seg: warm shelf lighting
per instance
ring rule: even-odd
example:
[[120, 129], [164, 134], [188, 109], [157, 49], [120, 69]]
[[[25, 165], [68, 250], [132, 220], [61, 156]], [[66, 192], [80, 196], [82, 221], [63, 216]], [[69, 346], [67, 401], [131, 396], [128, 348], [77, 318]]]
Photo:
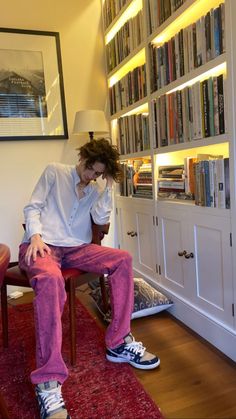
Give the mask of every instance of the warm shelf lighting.
[[161, 45], [168, 40], [173, 37], [176, 33], [195, 22], [202, 16], [206, 15], [206, 13], [212, 8], [216, 8], [220, 4], [225, 2], [221, 0], [197, 0], [178, 17], [162, 32], [151, 42], [156, 45]]
[[[225, 157], [229, 157], [229, 143], [228, 142], [224, 143], [216, 144], [211, 145], [182, 150], [180, 150], [172, 152], [164, 153], [164, 149], [162, 154], [157, 154], [156, 157], [156, 164], [159, 166], [168, 165], [183, 164], [183, 159], [188, 156], [195, 156], [198, 154], [203, 154], [222, 155]], [[191, 144], [191, 142], [189, 143], [185, 143], [186, 145]]]
[[144, 48], [132, 58], [115, 73], [112, 75], [108, 81], [109, 88], [110, 87], [111, 87], [121, 79], [130, 71], [131, 71], [135, 68], [144, 64], [145, 62], [145, 50]]
[[181, 85], [179, 85], [175, 88], [167, 92], [167, 94], [173, 93], [174, 91], [181, 90], [186, 87], [194, 84], [199, 81], [201, 82], [202, 81], [208, 78], [220, 75], [221, 74], [226, 74], [226, 62], [225, 62], [209, 70], [190, 80], [186, 82]]
[[140, 105], [140, 106], [135, 108], [128, 112], [122, 115], [122, 117], [128, 116], [136, 114], [147, 114], [148, 116], [148, 103], [144, 103], [146, 104]]
[[127, 8], [114, 25], [110, 31], [106, 34], [105, 39], [105, 44], [107, 45], [113, 38], [120, 29], [128, 20], [137, 15], [137, 14], [142, 8], [142, 0], [133, 0], [132, 2]]

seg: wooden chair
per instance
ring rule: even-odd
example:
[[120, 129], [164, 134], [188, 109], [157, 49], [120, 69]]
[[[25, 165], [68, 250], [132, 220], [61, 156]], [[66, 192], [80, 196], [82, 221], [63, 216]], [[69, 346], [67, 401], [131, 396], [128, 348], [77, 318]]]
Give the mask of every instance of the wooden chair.
[[[76, 362], [76, 307], [75, 303], [76, 299], [76, 288], [95, 279], [97, 279], [99, 275], [96, 273], [87, 273], [74, 268], [72, 269], [62, 269], [62, 274], [65, 281], [65, 288], [68, 294], [69, 310], [70, 336], [70, 360], [72, 365], [75, 366]], [[7, 293], [7, 285], [22, 287], [30, 287], [29, 281], [26, 275], [19, 267], [17, 263], [12, 263], [6, 271], [1, 290], [2, 327], [3, 331], [3, 345], [6, 349], [8, 346], [8, 316]], [[105, 234], [108, 234], [110, 224], [102, 225], [93, 224], [92, 229], [93, 234], [92, 243], [101, 245], [101, 241]], [[103, 302], [105, 313], [108, 308], [108, 304], [104, 279], [102, 275], [99, 279], [100, 283]]]
[[[10, 256], [10, 252], [9, 247], [3, 244], [0, 244], [0, 288], [4, 278], [4, 276], [7, 268], [9, 264]], [[2, 395], [0, 393], [0, 414], [2, 418], [6, 419], [10, 419], [9, 413], [8, 412], [7, 407]]]

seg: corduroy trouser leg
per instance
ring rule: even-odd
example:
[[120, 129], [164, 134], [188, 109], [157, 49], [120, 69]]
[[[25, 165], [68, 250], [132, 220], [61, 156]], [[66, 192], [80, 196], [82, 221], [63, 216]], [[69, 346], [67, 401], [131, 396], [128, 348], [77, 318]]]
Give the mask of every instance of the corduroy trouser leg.
[[130, 321], [134, 302], [133, 289], [133, 282], [132, 259], [129, 253], [125, 251], [92, 244], [87, 244], [75, 247], [63, 247], [49, 246], [51, 250], [51, 256], [45, 253], [45, 257], [38, 256], [36, 261], [27, 266], [24, 259], [28, 244], [20, 244], [19, 259], [20, 268], [27, 272], [31, 285], [35, 292], [34, 304], [36, 339], [36, 369], [31, 374], [31, 382], [36, 384], [52, 380], [56, 380], [63, 384], [68, 375], [68, 371], [61, 354], [62, 336], [61, 318], [66, 298], [65, 286], [60, 267], [69, 268], [76, 268], [89, 272], [96, 272], [100, 274], [108, 274], [110, 289], [110, 294], [112, 313], [112, 320], [106, 331], [105, 340], [107, 347], [114, 348], [123, 342], [123, 338], [130, 332]]

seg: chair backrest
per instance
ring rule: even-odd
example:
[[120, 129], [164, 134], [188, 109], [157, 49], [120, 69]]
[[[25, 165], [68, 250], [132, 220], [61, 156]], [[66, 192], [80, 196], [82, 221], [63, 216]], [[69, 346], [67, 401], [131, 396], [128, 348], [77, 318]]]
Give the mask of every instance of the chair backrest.
[[104, 225], [100, 225], [93, 223], [92, 224], [92, 243], [101, 245], [101, 240], [103, 239], [104, 235], [107, 235], [109, 231], [109, 227], [110, 225], [109, 223]]
[[4, 244], [0, 244], [0, 288], [2, 284], [4, 278], [5, 272], [9, 264], [10, 258], [10, 250], [8, 246]]

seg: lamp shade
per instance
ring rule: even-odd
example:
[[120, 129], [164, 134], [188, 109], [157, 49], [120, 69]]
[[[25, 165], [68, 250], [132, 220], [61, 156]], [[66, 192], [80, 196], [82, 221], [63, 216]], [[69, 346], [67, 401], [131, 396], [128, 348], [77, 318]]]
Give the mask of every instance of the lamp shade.
[[77, 112], [76, 112], [73, 130], [73, 134], [86, 133], [90, 132], [95, 133], [108, 133], [109, 131], [108, 121], [106, 120], [104, 112], [100, 110], [82, 110]]

